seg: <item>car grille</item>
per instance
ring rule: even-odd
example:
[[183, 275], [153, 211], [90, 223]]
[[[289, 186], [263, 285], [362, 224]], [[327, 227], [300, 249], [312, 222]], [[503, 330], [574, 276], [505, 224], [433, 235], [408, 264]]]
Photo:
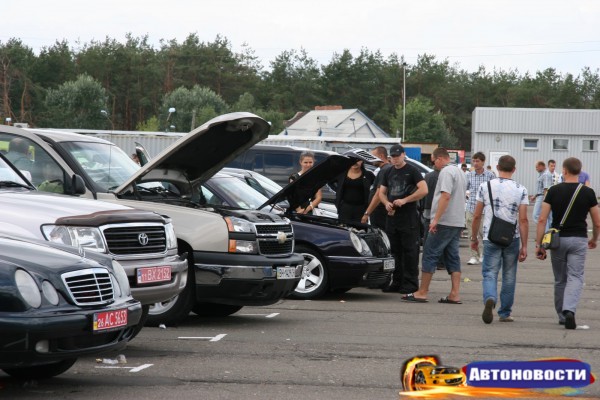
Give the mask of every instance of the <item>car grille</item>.
[[68, 289], [69, 293], [75, 304], [80, 306], [105, 304], [112, 303], [114, 298], [112, 281], [108, 270], [101, 268], [93, 268], [70, 272], [62, 275], [63, 281]]
[[385, 245], [381, 236], [378, 231], [370, 231], [368, 232], [359, 234], [360, 237], [365, 240], [371, 250], [374, 257], [387, 257], [391, 254]]
[[460, 376], [459, 378], [447, 379], [445, 379], [445, 383], [449, 385], [457, 385], [461, 384], [463, 379]]
[[114, 227], [106, 227], [103, 231], [108, 247], [109, 252], [115, 255], [130, 255], [164, 253], [166, 250], [166, 236], [164, 226], [160, 225], [153, 226], [147, 225], [133, 225]]
[[[264, 255], [285, 255], [293, 253], [293, 230], [291, 224], [275, 224], [261, 225], [257, 224], [256, 226], [257, 236], [259, 248], [259, 252]], [[285, 236], [285, 240], [281, 243], [278, 237], [282, 231]]]

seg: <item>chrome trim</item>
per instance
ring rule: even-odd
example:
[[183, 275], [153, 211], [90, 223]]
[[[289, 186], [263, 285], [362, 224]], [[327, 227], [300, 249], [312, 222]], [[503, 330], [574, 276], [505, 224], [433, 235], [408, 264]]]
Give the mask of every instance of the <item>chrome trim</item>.
[[111, 278], [111, 274], [108, 269], [102, 268], [89, 268], [80, 270], [68, 272], [61, 275], [63, 283], [67, 289], [69, 295], [74, 303], [79, 306], [100, 305], [109, 304], [114, 302], [114, 293], [113, 282]]

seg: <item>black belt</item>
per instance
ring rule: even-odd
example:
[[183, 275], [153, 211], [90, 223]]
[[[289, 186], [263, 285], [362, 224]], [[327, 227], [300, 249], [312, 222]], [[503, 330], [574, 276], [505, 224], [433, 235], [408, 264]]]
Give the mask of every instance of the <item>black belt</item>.
[[543, 194], [537, 194], [535, 197], [543, 196]]

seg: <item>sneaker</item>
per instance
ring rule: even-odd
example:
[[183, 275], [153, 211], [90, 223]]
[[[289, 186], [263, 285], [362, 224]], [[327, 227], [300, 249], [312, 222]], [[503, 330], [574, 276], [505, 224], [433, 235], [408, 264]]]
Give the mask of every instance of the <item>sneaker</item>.
[[483, 256], [479, 258], [480, 263], [483, 264], [483, 260], [484, 260]]
[[506, 317], [500, 317], [499, 320], [501, 322], [514, 322], [514, 318], [512, 316], [508, 316]]
[[565, 328], [568, 329], [576, 329], [576, 324], [574, 314], [572, 311], [563, 311], [563, 315], [565, 316]]
[[479, 264], [479, 261], [477, 257], [472, 257], [468, 260], [467, 264], [470, 265], [474, 265]]
[[483, 312], [482, 315], [482, 319], [484, 323], [488, 324], [492, 323], [493, 319], [493, 310], [495, 306], [495, 302], [492, 298], [488, 298], [485, 303], [485, 307]]

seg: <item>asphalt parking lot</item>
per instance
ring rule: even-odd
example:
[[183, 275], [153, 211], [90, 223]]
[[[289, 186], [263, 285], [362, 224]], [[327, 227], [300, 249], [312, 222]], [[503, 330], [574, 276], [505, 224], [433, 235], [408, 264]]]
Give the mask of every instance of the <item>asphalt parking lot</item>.
[[[180, 327], [146, 328], [122, 353], [128, 363], [112, 365], [96, 361], [95, 357], [80, 359], [71, 370], [52, 380], [20, 382], [0, 373], [0, 398], [37, 399], [248, 399], [397, 399], [402, 389], [399, 374], [403, 361], [417, 355], [438, 355], [445, 364], [460, 367], [474, 361], [501, 360], [532, 360], [546, 358], [574, 358], [589, 363], [597, 377], [600, 368], [600, 250], [590, 251], [586, 268], [586, 284], [577, 314], [577, 323], [590, 328], [569, 331], [558, 325], [553, 306], [553, 279], [549, 261], [538, 261], [533, 256], [533, 243], [530, 239], [530, 257], [519, 266], [516, 301], [513, 314], [515, 323], [494, 322], [488, 326], [481, 321], [482, 304], [480, 266], [467, 266], [467, 240], [463, 239], [461, 254], [463, 262], [462, 305], [440, 304], [436, 300], [447, 295], [450, 285], [448, 276], [443, 270], [435, 274], [428, 304], [401, 303], [400, 295], [365, 289], [357, 289], [316, 301], [286, 300], [270, 307], [247, 307], [230, 317], [222, 319], [202, 319], [193, 315]], [[586, 387], [577, 397], [600, 398], [600, 382]], [[106, 354], [106, 359], [116, 359], [119, 354]]]

